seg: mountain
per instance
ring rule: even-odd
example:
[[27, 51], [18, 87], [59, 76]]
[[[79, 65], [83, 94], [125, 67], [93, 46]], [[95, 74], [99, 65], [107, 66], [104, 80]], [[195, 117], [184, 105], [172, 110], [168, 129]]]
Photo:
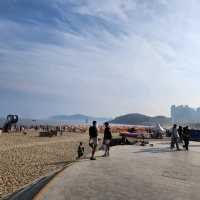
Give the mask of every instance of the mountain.
[[98, 117], [94, 117], [80, 114], [75, 114], [73, 115], [56, 115], [49, 118], [48, 117], [48, 121], [58, 122], [71, 123], [77, 123], [75, 124], [80, 123], [80, 124], [84, 123], [90, 123], [94, 120], [98, 122], [99, 123], [103, 123], [103, 122], [111, 120], [111, 118]]
[[131, 113], [133, 114], [128, 114], [117, 117], [109, 122], [115, 124], [120, 124], [137, 125], [156, 125], [154, 124], [158, 123], [162, 125], [167, 125], [171, 124], [171, 118], [170, 118], [163, 116], [157, 116], [153, 117], [137, 113]]
[[49, 118], [49, 120], [84, 120], [92, 118], [93, 117], [85, 116], [87, 115], [75, 114], [73, 115], [56, 115]]
[[[117, 124], [139, 125], [154, 125], [157, 123], [161, 124], [162, 126], [165, 125], [171, 125], [171, 118], [170, 118], [163, 116], [157, 116], [153, 117], [137, 113], [131, 113], [133, 114], [128, 114], [117, 117], [115, 119], [100, 117], [94, 117], [80, 114], [68, 115], [57, 115], [50, 117], [47, 119], [36, 120], [30, 119], [19, 119], [18, 125], [23, 125], [27, 126], [36, 125], [43, 125], [47, 124], [51, 125], [64, 124], [81, 124], [90, 123], [94, 120], [98, 122], [100, 124], [104, 123], [105, 121], [109, 121], [110, 123]], [[4, 118], [0, 118], [0, 127], [2, 127], [5, 121], [5, 119]]]

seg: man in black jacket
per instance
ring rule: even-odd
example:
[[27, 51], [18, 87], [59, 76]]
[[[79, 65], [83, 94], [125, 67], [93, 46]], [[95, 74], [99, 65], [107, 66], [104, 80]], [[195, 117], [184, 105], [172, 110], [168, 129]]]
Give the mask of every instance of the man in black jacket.
[[96, 125], [96, 121], [93, 121], [93, 125], [91, 127], [90, 125], [89, 132], [89, 145], [92, 149], [92, 154], [90, 159], [92, 160], [96, 160], [95, 159], [94, 155], [98, 144], [98, 131]]
[[182, 126], [179, 126], [178, 131], [179, 136], [179, 140], [182, 144], [183, 140], [182, 142], [183, 138], [183, 130]]
[[105, 124], [104, 136], [103, 143], [105, 146], [105, 154], [103, 155], [104, 157], [109, 156], [110, 145], [112, 137], [112, 135], [110, 129], [109, 124], [110, 123], [106, 122], [105, 122], [104, 126]]
[[189, 150], [188, 145], [189, 147], [190, 132], [188, 126], [187, 126], [183, 128], [183, 136], [184, 146], [186, 149], [187, 152]]

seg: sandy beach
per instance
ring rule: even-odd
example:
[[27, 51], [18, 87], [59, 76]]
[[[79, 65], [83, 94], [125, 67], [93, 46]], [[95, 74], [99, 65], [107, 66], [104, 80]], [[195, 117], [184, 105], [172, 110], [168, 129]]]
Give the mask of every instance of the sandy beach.
[[38, 132], [30, 131], [27, 135], [23, 135], [18, 133], [4, 134], [0, 136], [0, 197], [12, 193], [25, 185], [30, 183], [42, 176], [43, 176], [54, 170], [59, 169], [64, 165], [71, 161], [75, 160], [77, 155], [77, 148], [80, 141], [83, 141], [84, 143], [86, 154], [89, 152], [88, 141], [88, 134], [84, 133], [66, 133], [62, 136], [52, 137], [38, 137]]

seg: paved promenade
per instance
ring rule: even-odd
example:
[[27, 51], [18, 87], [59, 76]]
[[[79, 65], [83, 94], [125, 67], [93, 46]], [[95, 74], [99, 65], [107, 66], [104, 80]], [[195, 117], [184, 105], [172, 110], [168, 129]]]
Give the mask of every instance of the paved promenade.
[[[190, 152], [181, 151], [179, 152], [171, 152], [168, 147], [170, 145], [165, 142], [154, 142], [154, 146], [147, 145], [146, 147], [136, 146], [117, 146], [112, 148], [111, 155], [109, 158], [98, 157], [96, 161], [85, 160], [75, 163], [67, 168], [50, 182], [38, 195], [34, 200], [107, 200], [126, 200], [130, 199], [135, 200], [200, 200], [200, 143], [192, 143]], [[102, 151], [97, 154], [102, 154]]]

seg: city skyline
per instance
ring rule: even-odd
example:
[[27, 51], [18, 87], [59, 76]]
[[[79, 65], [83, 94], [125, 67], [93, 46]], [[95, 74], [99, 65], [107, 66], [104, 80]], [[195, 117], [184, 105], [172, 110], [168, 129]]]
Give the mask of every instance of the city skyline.
[[10, 113], [16, 113], [23, 117], [38, 118], [54, 115], [80, 113], [93, 116], [113, 117], [129, 113], [141, 113], [152, 116], [157, 115], [171, 116], [169, 108], [172, 104], [179, 105], [183, 104], [198, 107], [200, 101], [199, 86], [200, 61], [198, 53], [200, 49], [200, 26], [199, 18], [200, 2], [196, 0], [176, 0], [172, 1], [162, 0], [109, 0], [105, 1], [95, 0], [78, 1], [66, 0], [9, 0], [0, 2], [0, 116], [4, 116]]
[[199, 123], [200, 121], [200, 107], [194, 108], [191, 107], [187, 105], [181, 105], [175, 106], [177, 105], [172, 105], [171, 108], [171, 118], [173, 123]]

